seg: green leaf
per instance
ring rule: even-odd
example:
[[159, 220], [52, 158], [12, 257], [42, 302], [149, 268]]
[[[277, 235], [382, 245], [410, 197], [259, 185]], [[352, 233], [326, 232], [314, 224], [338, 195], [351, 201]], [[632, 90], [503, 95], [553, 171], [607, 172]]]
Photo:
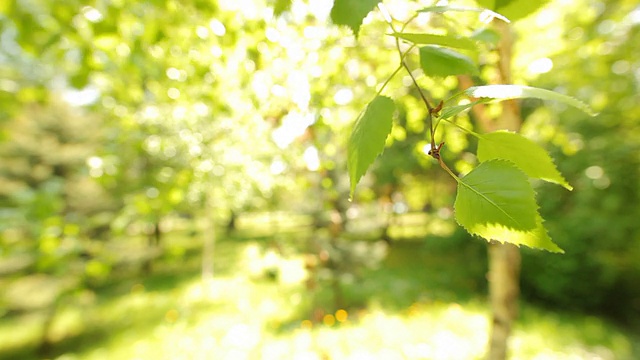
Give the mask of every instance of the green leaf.
[[467, 12], [474, 12], [485, 13], [489, 16], [502, 20], [508, 23], [510, 22], [508, 18], [496, 12], [492, 11], [488, 9], [459, 6], [430, 6], [432, 7], [427, 7], [420, 10], [417, 12], [428, 12], [443, 13], [448, 11]]
[[445, 48], [434, 46], [425, 46], [420, 48], [420, 63], [422, 68], [426, 75], [431, 76], [439, 76], [443, 77], [451, 75], [465, 75], [463, 74], [475, 75], [479, 73], [478, 69], [470, 58], [458, 52]]
[[475, 50], [476, 46], [474, 42], [468, 38], [464, 37], [448, 35], [441, 35], [418, 33], [398, 33], [396, 32], [389, 35], [406, 40], [415, 44], [425, 44], [438, 45], [462, 49]]
[[518, 246], [523, 245], [533, 248], [541, 249], [558, 253], [563, 253], [565, 252], [552, 241], [543, 225], [543, 220], [540, 215], [536, 215], [536, 226], [533, 230], [525, 231], [520, 231], [508, 228], [498, 225], [490, 225], [480, 226], [478, 232], [486, 235], [481, 235], [483, 238], [498, 241], [505, 243], [510, 243]]
[[533, 13], [550, 1], [548, 0], [539, 0], [535, 1], [527, 0], [478, 0], [479, 5], [499, 12], [514, 21], [525, 17]]
[[457, 222], [471, 234], [480, 236], [488, 240], [493, 240], [544, 249], [555, 252], [563, 252], [560, 248], [552, 242], [542, 224], [542, 219], [538, 213], [535, 195], [526, 175], [512, 163], [506, 160], [491, 160], [481, 164], [464, 177], [458, 180], [458, 191], [455, 202], [455, 214]]
[[469, 96], [479, 98], [490, 98], [504, 100], [508, 99], [531, 98], [537, 98], [543, 100], [551, 100], [560, 102], [574, 107], [592, 116], [598, 115], [587, 105], [578, 99], [569, 96], [545, 89], [518, 85], [487, 85], [483, 86], [470, 87], [463, 92]]
[[505, 159], [512, 162], [530, 177], [537, 178], [561, 185], [569, 190], [573, 189], [563, 177], [557, 169], [552, 159], [546, 151], [539, 145], [517, 133], [505, 131], [499, 131], [478, 136], [479, 140], [477, 153], [478, 159], [482, 162], [488, 161], [494, 159]]
[[359, 30], [363, 20], [375, 7], [382, 0], [335, 0], [330, 15], [332, 21], [338, 25], [345, 25], [350, 27], [356, 37], [358, 36]]
[[461, 105], [457, 105], [448, 107], [445, 107], [441, 112], [439, 118], [443, 120], [446, 119], [450, 118], [472, 107], [481, 102], [482, 101], [475, 101], [473, 102]]
[[491, 44], [495, 45], [499, 43], [500, 38], [500, 34], [494, 30], [487, 28], [483, 28], [475, 31], [469, 37], [474, 40]]
[[282, 15], [285, 11], [287, 11], [291, 8], [292, 0], [271, 0], [272, 5], [274, 10], [274, 16], [278, 16]]
[[532, 230], [536, 227], [535, 218], [537, 211], [537, 206], [535, 200], [535, 194], [526, 175], [511, 162], [504, 160], [492, 160], [483, 163], [459, 180], [457, 197], [455, 202], [456, 220], [472, 234], [484, 235], [477, 233], [477, 227], [481, 225], [494, 224], [517, 230]]
[[360, 179], [366, 172], [375, 159], [384, 149], [386, 139], [391, 130], [393, 113], [395, 109], [395, 105], [392, 99], [384, 96], [377, 96], [374, 100], [370, 102], [361, 117], [357, 120], [348, 142], [348, 164], [350, 179], [350, 196], [352, 197], [356, 186]]

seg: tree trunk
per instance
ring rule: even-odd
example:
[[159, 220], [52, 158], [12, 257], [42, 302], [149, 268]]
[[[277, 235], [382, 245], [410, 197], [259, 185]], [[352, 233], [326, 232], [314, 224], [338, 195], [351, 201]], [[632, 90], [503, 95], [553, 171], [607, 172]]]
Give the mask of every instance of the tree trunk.
[[519, 282], [521, 259], [519, 248], [514, 245], [493, 242], [488, 245], [489, 265], [489, 271], [488, 275], [490, 299], [492, 314], [492, 318], [491, 329], [487, 359], [492, 360], [500, 360], [507, 359], [508, 349], [508, 343], [513, 323], [517, 316], [518, 312]]
[[[488, 245], [489, 267], [488, 279], [489, 283], [489, 292], [492, 314], [491, 329], [487, 359], [492, 360], [503, 360], [508, 358], [508, 343], [513, 323], [518, 314], [519, 283], [521, 260], [519, 248], [513, 245], [493, 242]], [[511, 67], [513, 43], [513, 34], [507, 23], [495, 20], [496, 30], [501, 34], [501, 39], [498, 45], [499, 58], [498, 63], [498, 73], [495, 83], [508, 84], [512, 82], [511, 75]], [[502, 102], [502, 112], [496, 122], [484, 130], [506, 129], [516, 131], [520, 130], [521, 122], [519, 104], [516, 100]]]
[[162, 235], [160, 224], [160, 217], [157, 217], [152, 224], [153, 228], [151, 232], [147, 235], [148, 249], [147, 249], [149, 253], [144, 261], [142, 265], [142, 270], [144, 274], [148, 275], [152, 273], [153, 269], [153, 262], [156, 256], [156, 253], [159, 249], [160, 244]]
[[237, 213], [233, 210], [231, 210], [230, 213], [228, 221], [225, 229], [227, 235], [230, 235], [235, 232], [235, 231], [237, 227]]
[[[517, 317], [518, 311], [519, 283], [521, 260], [521, 255], [518, 247], [510, 244], [504, 244], [493, 241], [488, 245], [489, 268], [488, 275], [489, 293], [492, 315], [491, 329], [487, 355], [487, 360], [503, 360], [508, 358], [508, 343], [513, 323]], [[502, 111], [499, 117], [494, 120], [489, 115], [482, 104], [473, 107], [472, 111], [477, 124], [483, 132], [490, 132], [501, 129], [518, 131], [521, 125], [520, 108], [517, 100], [502, 101]], [[499, 56], [496, 77], [490, 81], [494, 84], [507, 84], [512, 83], [511, 68], [513, 41], [513, 34], [508, 25], [501, 21], [495, 19], [494, 24], [501, 37], [498, 47]], [[471, 78], [462, 75], [459, 79], [459, 86], [465, 89], [474, 85]]]

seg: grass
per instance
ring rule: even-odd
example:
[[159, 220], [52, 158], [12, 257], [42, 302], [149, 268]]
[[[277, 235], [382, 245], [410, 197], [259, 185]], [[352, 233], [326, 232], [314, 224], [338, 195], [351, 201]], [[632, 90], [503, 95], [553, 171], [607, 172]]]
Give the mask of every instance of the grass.
[[[379, 267], [362, 269], [346, 279], [342, 291], [344, 307], [335, 306], [330, 282], [319, 276], [316, 286], [310, 286], [305, 277], [305, 260], [293, 251], [274, 252], [275, 247], [287, 248], [298, 246], [305, 240], [299, 234], [292, 237], [220, 240], [216, 245], [214, 280], [204, 283], [199, 279], [199, 262], [196, 252], [179, 260], [166, 261], [152, 276], [124, 278], [95, 292], [83, 291], [63, 304], [50, 333], [54, 343], [50, 358], [65, 359], [438, 359], [478, 359], [484, 355], [489, 325], [487, 303], [482, 295], [485, 291], [483, 249], [482, 244], [461, 246], [454, 241], [403, 242], [395, 244]], [[640, 357], [638, 336], [597, 317], [554, 312], [525, 304], [511, 340], [512, 353], [516, 359], [634, 359]], [[0, 359], [38, 359], [35, 349], [41, 318], [35, 313], [22, 316], [0, 318]], [[177, 238], [174, 244], [188, 241]]]

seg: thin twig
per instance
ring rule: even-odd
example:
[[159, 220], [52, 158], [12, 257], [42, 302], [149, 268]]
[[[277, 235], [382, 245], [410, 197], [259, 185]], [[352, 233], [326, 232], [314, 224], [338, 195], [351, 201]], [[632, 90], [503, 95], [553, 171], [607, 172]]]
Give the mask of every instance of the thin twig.
[[[418, 84], [416, 79], [412, 73], [411, 70], [405, 60], [406, 53], [403, 53], [400, 46], [400, 41], [398, 37], [395, 37], [396, 48], [400, 57], [401, 66], [405, 68], [411, 79], [421, 98], [428, 110], [427, 121], [429, 125], [430, 133], [431, 148], [434, 149], [435, 147], [433, 120], [433, 108]], [[393, 23], [393, 18], [382, 3], [378, 3], [378, 7], [381, 12], [383, 17], [390, 27], [393, 32], [398, 33]], [[403, 25], [403, 30], [406, 26], [413, 18]]]

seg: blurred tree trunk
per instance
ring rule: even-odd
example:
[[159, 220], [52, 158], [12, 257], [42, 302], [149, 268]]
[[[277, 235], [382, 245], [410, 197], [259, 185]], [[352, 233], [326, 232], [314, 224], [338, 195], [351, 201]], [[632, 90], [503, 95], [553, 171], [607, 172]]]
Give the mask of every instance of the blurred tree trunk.
[[[333, 209], [331, 213], [331, 221], [329, 227], [329, 244], [333, 250], [333, 254], [339, 253], [341, 249], [338, 245], [338, 241], [344, 231], [346, 219], [346, 210], [341, 205], [338, 199], [333, 200]], [[330, 257], [327, 263], [327, 267], [332, 271], [331, 286], [334, 297], [334, 311], [345, 307], [345, 301], [341, 283], [341, 279], [344, 265], [341, 258], [336, 259]]]
[[488, 244], [489, 266], [489, 272], [488, 276], [490, 297], [492, 313], [491, 331], [487, 359], [492, 360], [498, 360], [507, 359], [508, 351], [508, 343], [513, 323], [518, 315], [519, 279], [520, 274], [521, 256], [518, 247], [510, 244], [494, 243]]
[[236, 230], [237, 226], [237, 218], [238, 214], [233, 210], [231, 210], [230, 213], [229, 218], [227, 222], [225, 230], [226, 230], [226, 235], [231, 235]]
[[[487, 359], [492, 360], [501, 360], [508, 358], [508, 343], [513, 323], [518, 315], [519, 282], [521, 261], [521, 255], [518, 247], [510, 244], [504, 244], [493, 242], [488, 245], [489, 267], [488, 282], [492, 313], [491, 331]], [[498, 45], [499, 58], [498, 63], [498, 75], [495, 82], [505, 84], [512, 83], [511, 69], [513, 42], [513, 34], [508, 24], [498, 20], [494, 22], [496, 29], [501, 34], [501, 39]], [[502, 111], [495, 124], [495, 128], [489, 128], [484, 130], [506, 129], [516, 131], [520, 130], [521, 122], [519, 104], [516, 100], [502, 102]]]
[[[518, 315], [519, 284], [521, 261], [521, 255], [518, 247], [510, 244], [504, 244], [493, 241], [488, 246], [489, 268], [488, 272], [489, 292], [492, 315], [491, 330], [487, 355], [487, 360], [503, 360], [508, 358], [508, 343], [513, 323]], [[486, 113], [484, 105], [477, 105], [472, 110], [477, 123], [483, 132], [489, 132], [501, 129], [517, 131], [521, 128], [520, 106], [517, 100], [502, 101], [502, 110], [500, 116], [494, 120]], [[491, 84], [512, 84], [511, 65], [514, 36], [508, 24], [496, 19], [493, 24], [502, 37], [497, 48], [499, 56], [497, 73]], [[468, 77], [460, 77], [460, 88], [466, 88], [473, 85], [472, 80]]]
[[202, 266], [202, 275], [201, 273], [203, 284], [213, 279], [214, 271], [214, 250], [216, 238], [216, 230], [214, 214], [215, 208], [213, 204], [213, 195], [210, 191], [206, 196], [205, 204], [207, 222], [205, 230], [203, 233], [203, 243]]
[[159, 252], [162, 235], [160, 224], [161, 219], [158, 215], [152, 224], [152, 230], [148, 234], [148, 255], [146, 255], [142, 266], [142, 270], [144, 274], [150, 274], [153, 270], [153, 262]]

